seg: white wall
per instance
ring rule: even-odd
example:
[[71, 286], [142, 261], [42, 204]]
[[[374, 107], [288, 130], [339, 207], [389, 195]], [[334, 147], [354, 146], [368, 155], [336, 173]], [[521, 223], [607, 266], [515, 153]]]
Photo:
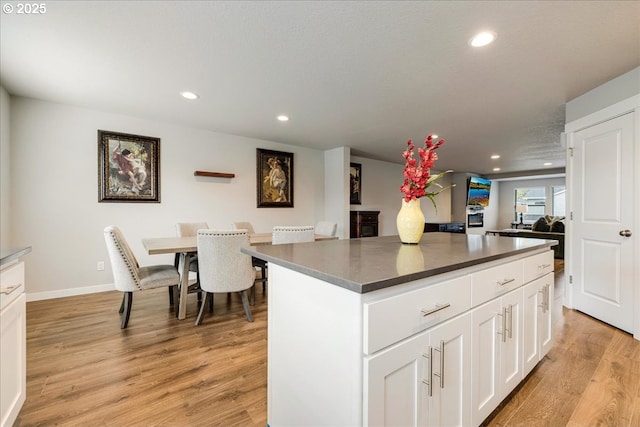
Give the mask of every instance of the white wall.
[[349, 204], [349, 166], [350, 150], [347, 146], [325, 151], [324, 156], [324, 192], [325, 196], [324, 201], [324, 212], [322, 220], [330, 221], [337, 223], [336, 235], [342, 239], [348, 239], [350, 235]]
[[11, 215], [10, 210], [11, 203], [10, 156], [10, 97], [4, 88], [0, 86], [0, 246], [6, 248], [12, 246], [10, 232]]
[[565, 123], [569, 123], [583, 117], [640, 93], [640, 66], [626, 73], [599, 86], [580, 96], [575, 98], [567, 103], [565, 107]]
[[552, 178], [530, 179], [516, 180], [500, 181], [500, 209], [498, 213], [498, 223], [496, 229], [501, 229], [510, 228], [511, 223], [514, 219], [515, 195], [515, 189], [525, 187], [545, 187], [545, 214], [552, 215], [553, 201], [553, 194], [552, 187], [557, 186], [565, 185], [566, 180], [563, 176], [562, 178]]
[[[402, 194], [399, 189], [403, 183], [403, 176], [404, 164], [398, 164], [352, 156], [350, 161], [362, 164], [361, 205], [351, 205], [351, 210], [366, 211], [370, 210], [379, 211], [379, 235], [397, 235], [396, 218], [401, 206]], [[421, 198], [421, 208], [425, 216], [425, 222], [449, 222], [451, 217], [451, 190], [449, 189], [436, 196], [437, 214], [430, 200]], [[445, 187], [451, 183], [451, 177], [449, 173], [438, 182]], [[399, 157], [402, 152], [399, 148]]]
[[[113, 284], [102, 229], [109, 224], [119, 225], [141, 264], [173, 262], [170, 255], [147, 256], [140, 241], [143, 237], [174, 236], [176, 222], [206, 221], [210, 227], [229, 228], [233, 221], [247, 220], [252, 222], [257, 232], [269, 232], [274, 225], [283, 224], [291, 225], [316, 224], [318, 212], [324, 212], [324, 152], [163, 123], [18, 97], [11, 97], [11, 191], [14, 196], [11, 209], [13, 245], [32, 246], [33, 252], [26, 258], [27, 292], [32, 299], [102, 290]], [[97, 172], [97, 129], [157, 137], [160, 138], [161, 203], [98, 203]], [[294, 153], [295, 181], [294, 208], [256, 208], [256, 151], [257, 147]], [[194, 177], [194, 170], [234, 173], [235, 179]], [[106, 261], [106, 270], [100, 273], [96, 268], [97, 261]], [[3, 107], [3, 151], [5, 146], [5, 113]], [[5, 158], [1, 167], [4, 175]], [[4, 186], [2, 204], [5, 205]]]

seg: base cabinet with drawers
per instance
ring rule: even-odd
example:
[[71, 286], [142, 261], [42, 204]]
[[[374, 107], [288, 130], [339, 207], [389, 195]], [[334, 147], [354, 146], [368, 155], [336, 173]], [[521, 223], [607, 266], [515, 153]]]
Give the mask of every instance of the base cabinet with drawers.
[[0, 427], [11, 427], [16, 419], [21, 408], [26, 398], [26, 297], [24, 291], [24, 262], [18, 262], [3, 268], [0, 274]]
[[525, 354], [531, 351], [535, 334], [535, 354], [530, 354], [533, 367], [551, 346], [551, 308], [553, 281], [553, 253], [549, 249], [528, 255], [520, 255], [363, 294], [356, 293], [275, 264], [270, 266], [270, 280], [268, 332], [268, 424], [272, 427], [284, 425], [369, 426], [406, 426], [479, 425], [526, 376]]

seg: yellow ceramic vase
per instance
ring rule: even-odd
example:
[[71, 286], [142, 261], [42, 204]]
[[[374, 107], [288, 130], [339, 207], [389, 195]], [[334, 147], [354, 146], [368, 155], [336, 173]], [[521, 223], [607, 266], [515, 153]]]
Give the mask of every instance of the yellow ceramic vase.
[[407, 202], [402, 198], [402, 206], [397, 216], [397, 227], [399, 236], [402, 243], [411, 244], [415, 244], [419, 243], [424, 231], [425, 223], [425, 218], [420, 206], [420, 199], [412, 200]]

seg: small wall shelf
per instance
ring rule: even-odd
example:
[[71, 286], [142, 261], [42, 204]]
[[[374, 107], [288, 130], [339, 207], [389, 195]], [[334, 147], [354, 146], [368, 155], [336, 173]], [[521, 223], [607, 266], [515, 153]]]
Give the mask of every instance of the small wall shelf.
[[193, 176], [219, 177], [217, 178], [234, 178], [236, 174], [230, 173], [221, 173], [215, 172], [199, 171], [195, 171]]

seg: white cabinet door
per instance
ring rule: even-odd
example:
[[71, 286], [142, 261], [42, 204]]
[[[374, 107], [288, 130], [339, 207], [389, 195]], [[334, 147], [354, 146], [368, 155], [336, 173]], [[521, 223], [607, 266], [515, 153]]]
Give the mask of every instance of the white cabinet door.
[[554, 274], [549, 274], [530, 283], [524, 287], [523, 326], [523, 346], [524, 358], [523, 375], [526, 376], [548, 351], [551, 347], [553, 342], [552, 325], [552, 316], [551, 305], [553, 304]]
[[12, 426], [26, 398], [26, 297], [23, 293], [0, 311], [0, 389], [0, 426], [5, 427]]
[[467, 313], [408, 339], [365, 360], [364, 367], [364, 426], [468, 426], [471, 421], [470, 412], [471, 336], [471, 315]]
[[508, 294], [501, 298], [501, 302], [505, 327], [504, 336], [500, 346], [500, 382], [501, 392], [499, 400], [503, 400], [520, 382], [524, 378], [523, 371], [522, 353], [523, 343], [522, 333], [523, 325], [523, 293], [522, 288]]
[[522, 290], [518, 289], [498, 299], [472, 310], [472, 334], [473, 338], [472, 365], [473, 378], [472, 383], [472, 417], [473, 425], [480, 425], [507, 395], [523, 379], [522, 372]]
[[432, 368], [432, 395], [429, 399], [428, 426], [469, 426], [471, 421], [471, 313], [469, 312], [431, 329], [429, 333], [429, 339], [430, 345], [433, 349]]
[[542, 285], [542, 291], [541, 295], [542, 299], [542, 307], [539, 307], [540, 311], [538, 335], [540, 346], [540, 359], [542, 359], [549, 351], [553, 344], [553, 331], [552, 308], [554, 297], [554, 274], [550, 274], [538, 280]]
[[472, 425], [480, 425], [500, 402], [500, 374], [499, 370], [500, 360], [499, 348], [501, 344], [503, 329], [501, 305], [500, 300], [495, 300], [472, 310], [472, 335], [473, 339], [472, 364], [473, 379], [472, 384]]
[[428, 332], [424, 332], [364, 360], [364, 426], [422, 426], [426, 424], [426, 411], [428, 407], [428, 389], [426, 384], [422, 381], [429, 370], [428, 349]]

